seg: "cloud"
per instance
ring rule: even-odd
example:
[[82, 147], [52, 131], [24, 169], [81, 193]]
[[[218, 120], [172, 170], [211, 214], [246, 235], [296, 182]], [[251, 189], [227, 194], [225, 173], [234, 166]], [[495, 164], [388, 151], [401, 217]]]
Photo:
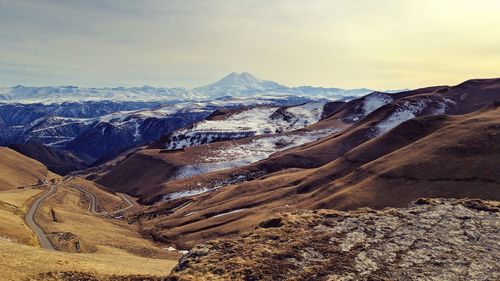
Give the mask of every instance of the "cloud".
[[162, 86], [198, 86], [211, 82], [232, 71], [248, 71], [260, 77], [289, 85], [311, 84], [321, 86], [389, 88], [399, 88], [458, 82], [471, 77], [498, 75], [500, 57], [498, 28], [500, 21], [495, 11], [500, 10], [500, 3], [492, 0], [465, 1], [439, 0], [406, 1], [386, 0], [360, 1], [345, 0], [285, 1], [162, 1], [103, 0], [77, 1], [48, 0], [30, 1], [22, 0], [10, 1], [0, 0], [0, 47], [1, 69], [0, 85], [28, 84], [33, 85], [73, 84], [85, 86], [131, 86], [147, 84]]

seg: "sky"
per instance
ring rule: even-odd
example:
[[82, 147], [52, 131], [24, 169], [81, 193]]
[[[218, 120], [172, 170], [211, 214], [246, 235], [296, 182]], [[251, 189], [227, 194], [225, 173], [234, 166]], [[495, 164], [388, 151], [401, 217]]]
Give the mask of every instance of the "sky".
[[0, 0], [0, 86], [28, 85], [33, 86], [66, 85], [89, 86], [140, 86], [145, 85], [189, 88], [209, 84], [232, 72], [249, 72], [257, 77], [290, 86], [309, 85], [326, 87], [386, 89], [414, 88], [433, 85], [454, 84], [473, 78], [500, 77], [500, 1], [496, 0], [267, 0], [188, 1], [150, 0], [87, 0], [83, 1], [63, 0]]

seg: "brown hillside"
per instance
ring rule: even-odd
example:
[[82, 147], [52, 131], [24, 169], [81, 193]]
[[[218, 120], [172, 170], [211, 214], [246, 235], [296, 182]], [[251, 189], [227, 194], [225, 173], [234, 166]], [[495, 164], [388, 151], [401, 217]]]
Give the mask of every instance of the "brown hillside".
[[[139, 221], [143, 227], [143, 234], [164, 242], [172, 242], [183, 248], [217, 236], [233, 235], [252, 228], [268, 216], [278, 212], [291, 211], [302, 208], [331, 208], [348, 210], [359, 207], [383, 208], [389, 206], [403, 206], [420, 197], [468, 197], [500, 200], [500, 141], [499, 136], [500, 110], [496, 101], [500, 99], [500, 79], [469, 80], [454, 87], [443, 86], [427, 88], [391, 95], [375, 93], [339, 106], [333, 111], [331, 116], [307, 128], [334, 127], [343, 130], [318, 140], [273, 154], [268, 158], [247, 166], [206, 173], [179, 179], [170, 178], [177, 169], [224, 143], [220, 143], [189, 148], [182, 151], [162, 153], [158, 150], [144, 150], [135, 155], [140, 161], [131, 157], [102, 178], [98, 182], [116, 190], [125, 190], [141, 197], [142, 202], [155, 203], [151, 208], [133, 217], [132, 221]], [[121, 181], [113, 180], [112, 176], [123, 175]], [[184, 195], [177, 197], [169, 197], [172, 193]], [[140, 162], [147, 158], [147, 163]]]
[[[299, 208], [322, 208], [351, 209], [359, 207], [383, 208], [389, 206], [403, 206], [420, 197], [447, 197], [462, 198], [467, 197], [500, 200], [500, 129], [498, 125], [500, 118], [500, 107], [460, 116], [431, 116], [418, 118], [402, 124], [386, 134], [366, 142], [334, 161], [316, 169], [282, 171], [251, 181], [229, 186], [188, 199], [162, 203], [138, 217], [145, 226], [144, 233], [160, 240], [175, 241], [189, 247], [199, 241], [222, 235], [232, 234], [254, 227], [260, 220], [273, 213], [293, 210]], [[183, 202], [192, 202], [180, 211], [170, 211]], [[159, 211], [162, 215], [155, 217]]]
[[[334, 114], [306, 128], [309, 130], [331, 128], [338, 128], [342, 131], [311, 143], [277, 153], [265, 160], [243, 167], [214, 172], [192, 178], [172, 181], [171, 177], [178, 167], [195, 162], [198, 157], [208, 153], [205, 152], [218, 144], [212, 144], [161, 155], [158, 150], [147, 150], [138, 152], [140, 161], [134, 164], [136, 158], [132, 157], [124, 162], [102, 178], [97, 182], [116, 190], [129, 192], [133, 190], [134, 195], [142, 196], [142, 202], [149, 202], [157, 200], [164, 194], [174, 191], [188, 190], [201, 186], [213, 187], [222, 182], [233, 182], [233, 179], [242, 176], [247, 180], [255, 179], [255, 175], [267, 174], [291, 168], [316, 168], [342, 157], [344, 154], [390, 129], [391, 121], [406, 111], [414, 110], [413, 116], [425, 116], [445, 113], [456, 115], [478, 110], [500, 99], [500, 79], [485, 79], [481, 80], [470, 80], [453, 87], [445, 86], [424, 88], [391, 95], [380, 93], [374, 93], [344, 104], [336, 103], [329, 114]], [[152, 177], [144, 176], [150, 174], [150, 167], [157, 164], [143, 164], [144, 155], [155, 162], [162, 161], [161, 165], [168, 168], [154, 170]], [[366, 105], [372, 104], [374, 99], [377, 103], [389, 103], [371, 112], [366, 112]], [[409, 138], [406, 143], [418, 138]], [[415, 135], [421, 132], [410, 132]], [[379, 127], [386, 131], [380, 131]], [[128, 180], [116, 180], [124, 178]]]
[[87, 164], [81, 159], [69, 151], [59, 150], [40, 144], [34, 143], [30, 143], [28, 144], [14, 144], [9, 146], [9, 148], [18, 152], [28, 157], [36, 160], [42, 163], [47, 166], [49, 170], [60, 175], [65, 175], [73, 171], [81, 170], [87, 168]]
[[19, 153], [4, 147], [0, 147], [0, 190], [14, 189], [20, 187], [37, 184], [40, 179], [45, 179], [49, 176], [49, 172], [46, 166], [35, 160], [29, 158]]

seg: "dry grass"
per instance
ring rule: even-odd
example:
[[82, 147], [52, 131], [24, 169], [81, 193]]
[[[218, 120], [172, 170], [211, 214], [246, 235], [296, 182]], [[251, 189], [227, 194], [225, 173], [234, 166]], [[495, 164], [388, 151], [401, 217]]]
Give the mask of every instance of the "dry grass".
[[81, 187], [95, 195], [98, 201], [97, 205], [99, 210], [103, 211], [112, 212], [128, 206], [122, 199], [120, 196], [107, 192], [100, 186], [94, 182], [79, 178], [75, 178], [68, 183], [77, 185]]
[[24, 224], [24, 217], [27, 210], [27, 201], [43, 191], [39, 189], [17, 189], [15, 190], [0, 191], [0, 234], [1, 240], [8, 240], [30, 245], [38, 245], [38, 242], [32, 231]]
[[28, 246], [15, 243], [11, 243], [0, 240], [0, 280], [33, 280], [39, 280], [37, 276], [40, 274], [57, 271], [74, 271], [90, 273], [97, 277], [108, 275], [121, 275], [119, 276], [131, 275], [166, 276], [175, 265], [177, 261], [163, 259], [153, 259], [140, 257], [129, 254], [124, 251], [115, 251], [110, 253], [90, 254], [76, 254], [44, 250]]
[[13, 205], [16, 207], [21, 208], [25, 206], [27, 200], [33, 197], [42, 192], [42, 189], [26, 188], [24, 189], [16, 189], [12, 190], [0, 191], [0, 201], [4, 201], [3, 202], [8, 204]]
[[37, 183], [39, 179], [43, 179], [47, 178], [49, 172], [45, 166], [39, 162], [29, 158], [10, 149], [4, 147], [0, 147], [0, 190], [4, 190], [13, 189], [22, 186], [32, 185]]
[[20, 243], [31, 245], [37, 245], [37, 241], [32, 231], [25, 225], [24, 220], [20, 216], [16, 214], [16, 210], [10, 210], [0, 203], [0, 234], [1, 240], [7, 240], [16, 241]]

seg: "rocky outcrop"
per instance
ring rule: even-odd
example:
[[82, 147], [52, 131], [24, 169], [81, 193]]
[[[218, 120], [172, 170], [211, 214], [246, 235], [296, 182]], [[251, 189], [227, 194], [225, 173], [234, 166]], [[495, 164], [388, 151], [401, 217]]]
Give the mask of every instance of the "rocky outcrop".
[[215, 240], [195, 247], [182, 258], [168, 280], [500, 280], [500, 274], [500, 219], [499, 202], [464, 199], [419, 199], [405, 209], [387, 208], [379, 211], [364, 209], [348, 212], [329, 210], [302, 211], [290, 214], [284, 214], [264, 222], [255, 230], [236, 238]]
[[112, 275], [108, 276], [103, 276], [101, 275], [97, 276], [93, 274], [89, 273], [80, 272], [72, 271], [67, 271], [63, 272], [50, 272], [41, 274], [36, 276], [36, 280], [53, 281], [161, 281], [166, 279], [162, 277], [133, 275], [123, 276]]
[[249, 130], [251, 131], [225, 132], [203, 131], [190, 131], [186, 133], [172, 133], [168, 139], [164, 147], [168, 151], [174, 151], [188, 147], [201, 145], [216, 142], [231, 140], [235, 140], [247, 137], [253, 136], [258, 132]]

